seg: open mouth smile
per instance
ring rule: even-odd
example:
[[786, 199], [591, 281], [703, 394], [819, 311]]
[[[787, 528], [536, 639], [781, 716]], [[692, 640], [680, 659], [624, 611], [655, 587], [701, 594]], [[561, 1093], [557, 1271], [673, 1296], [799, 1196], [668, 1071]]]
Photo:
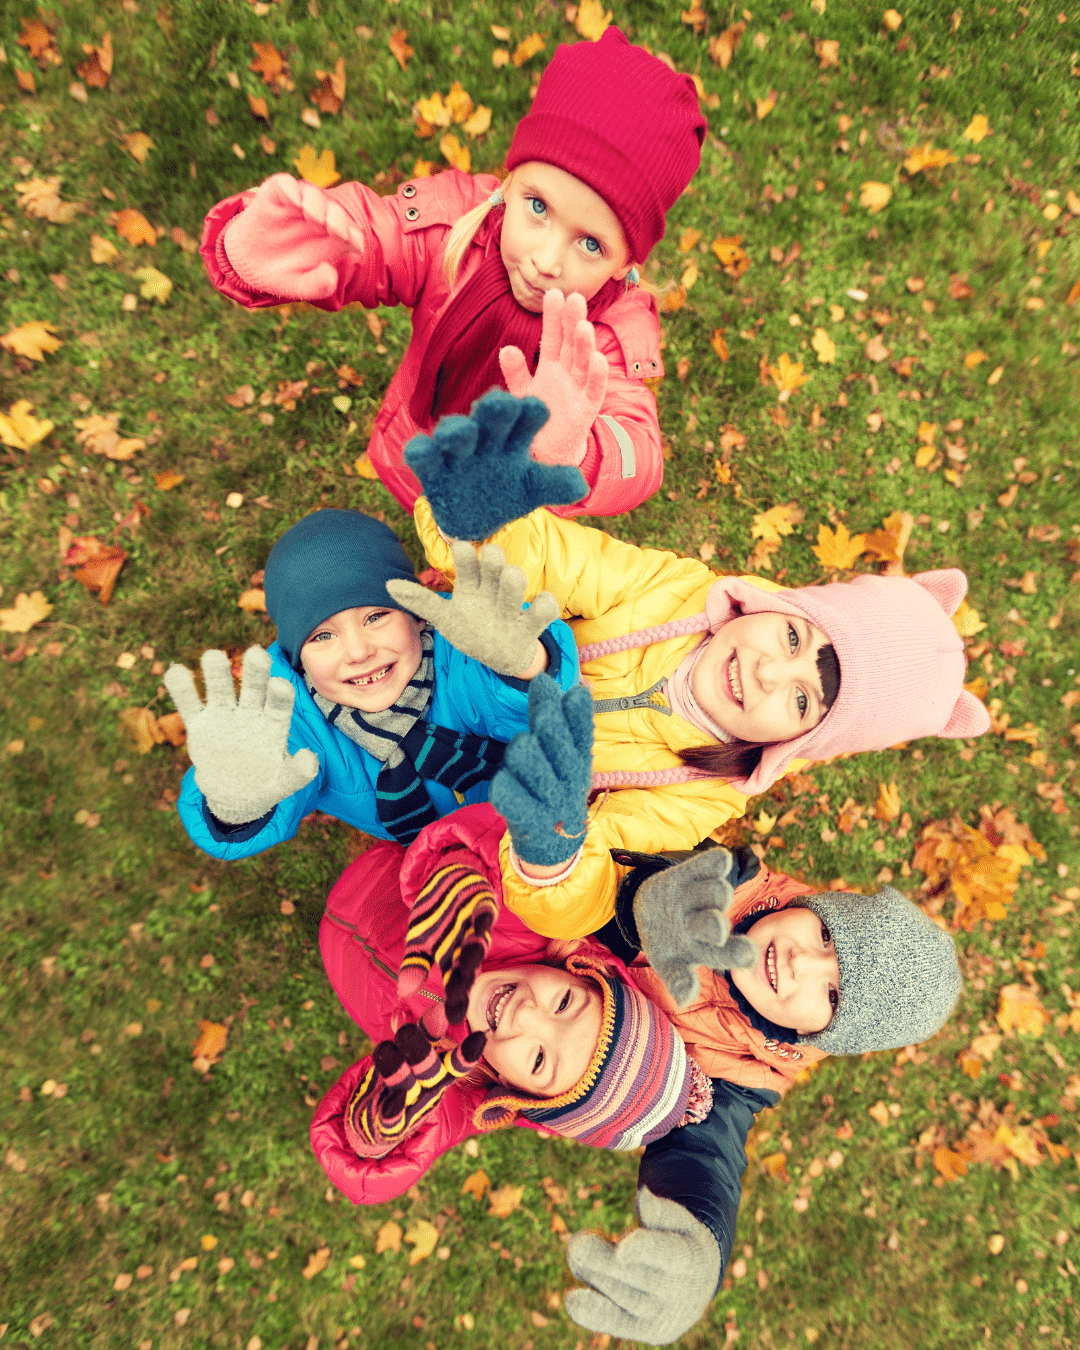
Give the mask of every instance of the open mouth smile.
[[492, 993], [489, 999], [486, 1012], [487, 1023], [490, 1031], [494, 1033], [497, 1029], [500, 1016], [507, 1001], [517, 987], [515, 983], [509, 983], [497, 987]]
[[743, 691], [737, 655], [733, 653], [728, 663], [727, 672], [728, 682], [732, 697], [739, 707], [743, 707]]
[[766, 978], [774, 993], [778, 993], [777, 978], [777, 960], [775, 943], [770, 943], [766, 949], [764, 956], [764, 967]]
[[367, 675], [354, 677], [347, 681], [348, 684], [357, 687], [362, 687], [369, 686], [378, 682], [388, 676], [393, 669], [394, 664], [393, 662]]

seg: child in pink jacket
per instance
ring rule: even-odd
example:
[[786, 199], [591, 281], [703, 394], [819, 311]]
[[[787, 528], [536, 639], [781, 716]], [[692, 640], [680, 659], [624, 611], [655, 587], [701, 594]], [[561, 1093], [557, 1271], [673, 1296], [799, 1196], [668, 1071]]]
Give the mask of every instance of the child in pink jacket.
[[662, 482], [663, 456], [654, 397], [644, 381], [662, 375], [656, 302], [636, 284], [636, 270], [664, 233], [665, 215], [697, 170], [705, 127], [693, 85], [610, 26], [598, 42], [559, 46], [507, 154], [508, 179], [450, 171], [405, 183], [388, 199], [357, 182], [324, 191], [283, 174], [216, 205], [207, 217], [201, 249], [213, 285], [248, 309], [305, 300], [332, 312], [355, 300], [366, 306], [404, 304], [412, 309], [413, 337], [376, 420], [368, 451], [383, 483], [409, 511], [421, 489], [402, 456], [406, 442], [447, 413], [468, 413], [473, 401], [496, 384], [543, 399], [553, 416], [532, 447], [538, 461], [579, 466], [589, 489], [584, 499], [555, 508], [566, 514], [620, 514], [648, 499]]

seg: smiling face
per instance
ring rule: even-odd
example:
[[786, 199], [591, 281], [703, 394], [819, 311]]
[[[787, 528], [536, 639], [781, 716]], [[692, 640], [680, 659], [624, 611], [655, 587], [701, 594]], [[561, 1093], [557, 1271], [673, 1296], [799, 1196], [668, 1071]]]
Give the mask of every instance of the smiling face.
[[495, 971], [481, 971], [470, 992], [467, 1019], [470, 1029], [487, 1031], [484, 1058], [505, 1084], [541, 1097], [555, 1097], [571, 1089], [584, 1076], [597, 1045], [602, 1021], [602, 998], [594, 984], [563, 969], [541, 965], [529, 965]]
[[827, 1027], [839, 1005], [840, 971], [830, 930], [813, 911], [805, 908], [790, 907], [764, 915], [748, 932], [762, 953], [753, 968], [730, 970], [731, 980], [752, 1006], [770, 1021], [795, 1030], [802, 1036], [814, 1035]]
[[333, 702], [365, 712], [381, 712], [391, 707], [415, 675], [422, 657], [421, 624], [414, 616], [395, 609], [364, 606], [340, 611], [321, 623], [302, 646], [300, 656], [304, 669], [318, 693]]
[[817, 664], [818, 651], [830, 641], [824, 631], [804, 619], [773, 612], [745, 614], [728, 621], [713, 636], [691, 675], [691, 690], [702, 709], [730, 735], [742, 741], [771, 744], [792, 739], [814, 728], [828, 712]]
[[501, 256], [508, 273], [514, 298], [527, 311], [541, 313], [544, 291], [556, 289], [567, 295], [578, 292], [588, 301], [612, 278], [623, 279], [632, 264], [623, 229], [613, 211], [595, 191], [566, 171], [545, 163], [529, 162], [517, 167], [504, 189], [506, 207], [501, 236]]

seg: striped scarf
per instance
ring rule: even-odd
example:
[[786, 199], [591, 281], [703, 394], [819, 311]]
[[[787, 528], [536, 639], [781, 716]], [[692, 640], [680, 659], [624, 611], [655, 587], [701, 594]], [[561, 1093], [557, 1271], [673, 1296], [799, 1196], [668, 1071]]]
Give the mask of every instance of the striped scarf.
[[439, 815], [422, 780], [436, 781], [460, 795], [482, 782], [490, 781], [501, 766], [506, 748], [505, 742], [428, 724], [425, 718], [434, 694], [433, 635], [426, 628], [421, 632], [422, 656], [416, 674], [394, 704], [384, 711], [367, 713], [331, 702], [316, 691], [308, 678], [307, 686], [315, 703], [329, 724], [383, 764], [376, 782], [377, 815], [392, 839], [407, 845]]

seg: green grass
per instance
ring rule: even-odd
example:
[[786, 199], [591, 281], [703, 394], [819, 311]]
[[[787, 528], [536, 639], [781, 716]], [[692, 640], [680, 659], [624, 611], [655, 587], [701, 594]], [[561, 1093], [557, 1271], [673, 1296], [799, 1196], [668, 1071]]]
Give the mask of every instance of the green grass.
[[[631, 1224], [635, 1162], [510, 1132], [449, 1155], [399, 1204], [365, 1212], [330, 1196], [306, 1140], [312, 1102], [366, 1046], [328, 989], [314, 940], [325, 894], [349, 856], [350, 832], [332, 821], [310, 822], [290, 845], [228, 867], [196, 852], [169, 806], [187, 760], [167, 745], [139, 757], [119, 726], [125, 707], [168, 708], [151, 665], [269, 638], [269, 622], [235, 607], [281, 530], [321, 501], [384, 511], [420, 563], [410, 524], [381, 487], [351, 471], [408, 335], [407, 314], [383, 310], [382, 352], [359, 314], [240, 312], [211, 291], [197, 257], [164, 236], [153, 249], [120, 243], [106, 216], [128, 206], [195, 239], [211, 203], [291, 164], [303, 143], [333, 150], [343, 176], [392, 186], [438, 148], [414, 137], [411, 103], [456, 79], [493, 111], [492, 131], [471, 146], [475, 170], [498, 168], [541, 61], [495, 71], [490, 53], [539, 29], [552, 47], [572, 35], [560, 8], [283, 1], [260, 18], [247, 3], [57, 6], [60, 64], [41, 73], [15, 41], [33, 6], [7, 6], [0, 21], [0, 221], [3, 331], [36, 318], [54, 323], [65, 346], [34, 365], [0, 352], [0, 407], [26, 397], [56, 430], [28, 454], [11, 448], [0, 462], [0, 605], [40, 588], [55, 609], [21, 641], [7, 635], [0, 715], [3, 906], [0, 1314], [5, 1344], [86, 1347], [323, 1347], [598, 1347], [548, 1300], [571, 1283], [542, 1178], [568, 1188], [564, 1222], [619, 1234]], [[726, 571], [745, 567], [753, 513], [796, 499], [806, 518], [774, 560], [790, 584], [824, 578], [811, 547], [823, 522], [870, 531], [895, 509], [917, 516], [907, 570], [962, 565], [986, 629], [971, 640], [1002, 713], [1040, 728], [1039, 749], [992, 734], [970, 746], [936, 741], [814, 769], [815, 797], [779, 788], [751, 811], [801, 811], [769, 847], [769, 863], [872, 888], [883, 867], [914, 894], [913, 848], [922, 824], [1005, 802], [1042, 843], [1048, 861], [1025, 871], [1007, 919], [958, 935], [969, 980], [958, 1014], [917, 1065], [885, 1056], [823, 1065], [760, 1125], [756, 1154], [787, 1153], [789, 1183], [750, 1164], [734, 1257], [747, 1263], [684, 1343], [749, 1347], [1070, 1347], [1080, 1343], [1074, 1296], [1080, 1215], [1076, 1158], [999, 1170], [983, 1163], [940, 1187], [919, 1135], [937, 1125], [952, 1144], [982, 1101], [1019, 1123], [1056, 1115], [1048, 1136], [1076, 1152], [1077, 1032], [1007, 1039], [976, 1083], [959, 1071], [957, 1052], [993, 1024], [1001, 986], [1030, 979], [1054, 1016], [1069, 1010], [1061, 984], [1077, 985], [1077, 744], [1063, 699], [1080, 671], [1075, 412], [1080, 251], [1066, 193], [1080, 191], [1076, 15], [1002, 0], [965, 6], [956, 25], [941, 4], [912, 2], [894, 34], [869, 4], [758, 3], [731, 68], [721, 73], [706, 45], [739, 11], [707, 7], [711, 32], [695, 36], [674, 7], [641, 2], [616, 8], [615, 19], [715, 95], [700, 175], [672, 212], [647, 276], [659, 287], [683, 274], [682, 231], [700, 229], [697, 284], [664, 322], [667, 377], [657, 391], [670, 456], [663, 492], [611, 529], [631, 540], [706, 552]], [[108, 608], [57, 567], [58, 528], [108, 539], [138, 498], [152, 514], [118, 538], [130, 555]], [[76, 444], [74, 395], [150, 442], [124, 472]], [[962, 419], [967, 461], [960, 487], [914, 464], [918, 424]], [[287, 51], [296, 91], [273, 98], [268, 127], [250, 117], [252, 40]], [[13, 185], [51, 174], [84, 210], [67, 226], [24, 217]], [[893, 779], [914, 825], [835, 831], [837, 810], [849, 797], [865, 807]], [[78, 103], [67, 92], [83, 48], [109, 29], [117, 56], [109, 87]], [[383, 1223], [437, 1222], [447, 1260], [374, 1252]], [[349, 81], [344, 109], [315, 130], [299, 120], [308, 92], [341, 55]], [[481, 1165], [496, 1185], [525, 1184], [522, 1208], [496, 1220], [460, 1186]], [[811, 376], [775, 423], [776, 389], [759, 381], [759, 361], [785, 352]], [[258, 394], [306, 377], [312, 385], [293, 411], [229, 408], [223, 396], [249, 382]], [[206, 1080], [189, 1067], [200, 1018], [231, 1019], [228, 1049]], [[121, 308], [148, 263], [175, 283], [168, 304]], [[753, 265], [737, 283], [722, 274], [707, 244], [740, 233]], [[958, 161], [907, 181], [900, 162], [928, 140]], [[715, 479], [720, 429], [729, 422], [748, 438], [731, 460], [737, 489]], [[892, 359], [918, 358], [908, 379], [863, 355], [878, 326]], [[341, 363], [364, 375], [347, 415], [332, 407]], [[857, 201], [865, 180], [892, 186], [889, 208], [870, 217]], [[415, 54], [403, 73], [386, 48], [392, 27], [406, 27]], [[837, 342], [836, 364], [819, 366], [808, 340], [819, 325]], [[155, 141], [142, 167], [118, 143], [137, 129]], [[90, 264], [92, 232], [119, 243], [118, 262]], [[840, 65], [820, 69], [814, 40], [837, 39]], [[962, 137], [978, 111], [994, 132], [977, 146]], [[883, 1128], [866, 1113], [880, 1099], [901, 1109]], [[724, 327], [732, 359], [720, 365], [708, 338]], [[327, 1269], [305, 1280], [308, 1255], [329, 1246]], [[1018, 473], [1033, 474], [1007, 507], [997, 502]], [[13, 68], [34, 69], [36, 94], [19, 91]], [[186, 476], [171, 493], [153, 487], [165, 468]], [[763, 121], [753, 108], [772, 88], [780, 98]], [[950, 299], [952, 277], [967, 277], [971, 298]], [[811, 1168], [840, 1148], [840, 1167]]]

